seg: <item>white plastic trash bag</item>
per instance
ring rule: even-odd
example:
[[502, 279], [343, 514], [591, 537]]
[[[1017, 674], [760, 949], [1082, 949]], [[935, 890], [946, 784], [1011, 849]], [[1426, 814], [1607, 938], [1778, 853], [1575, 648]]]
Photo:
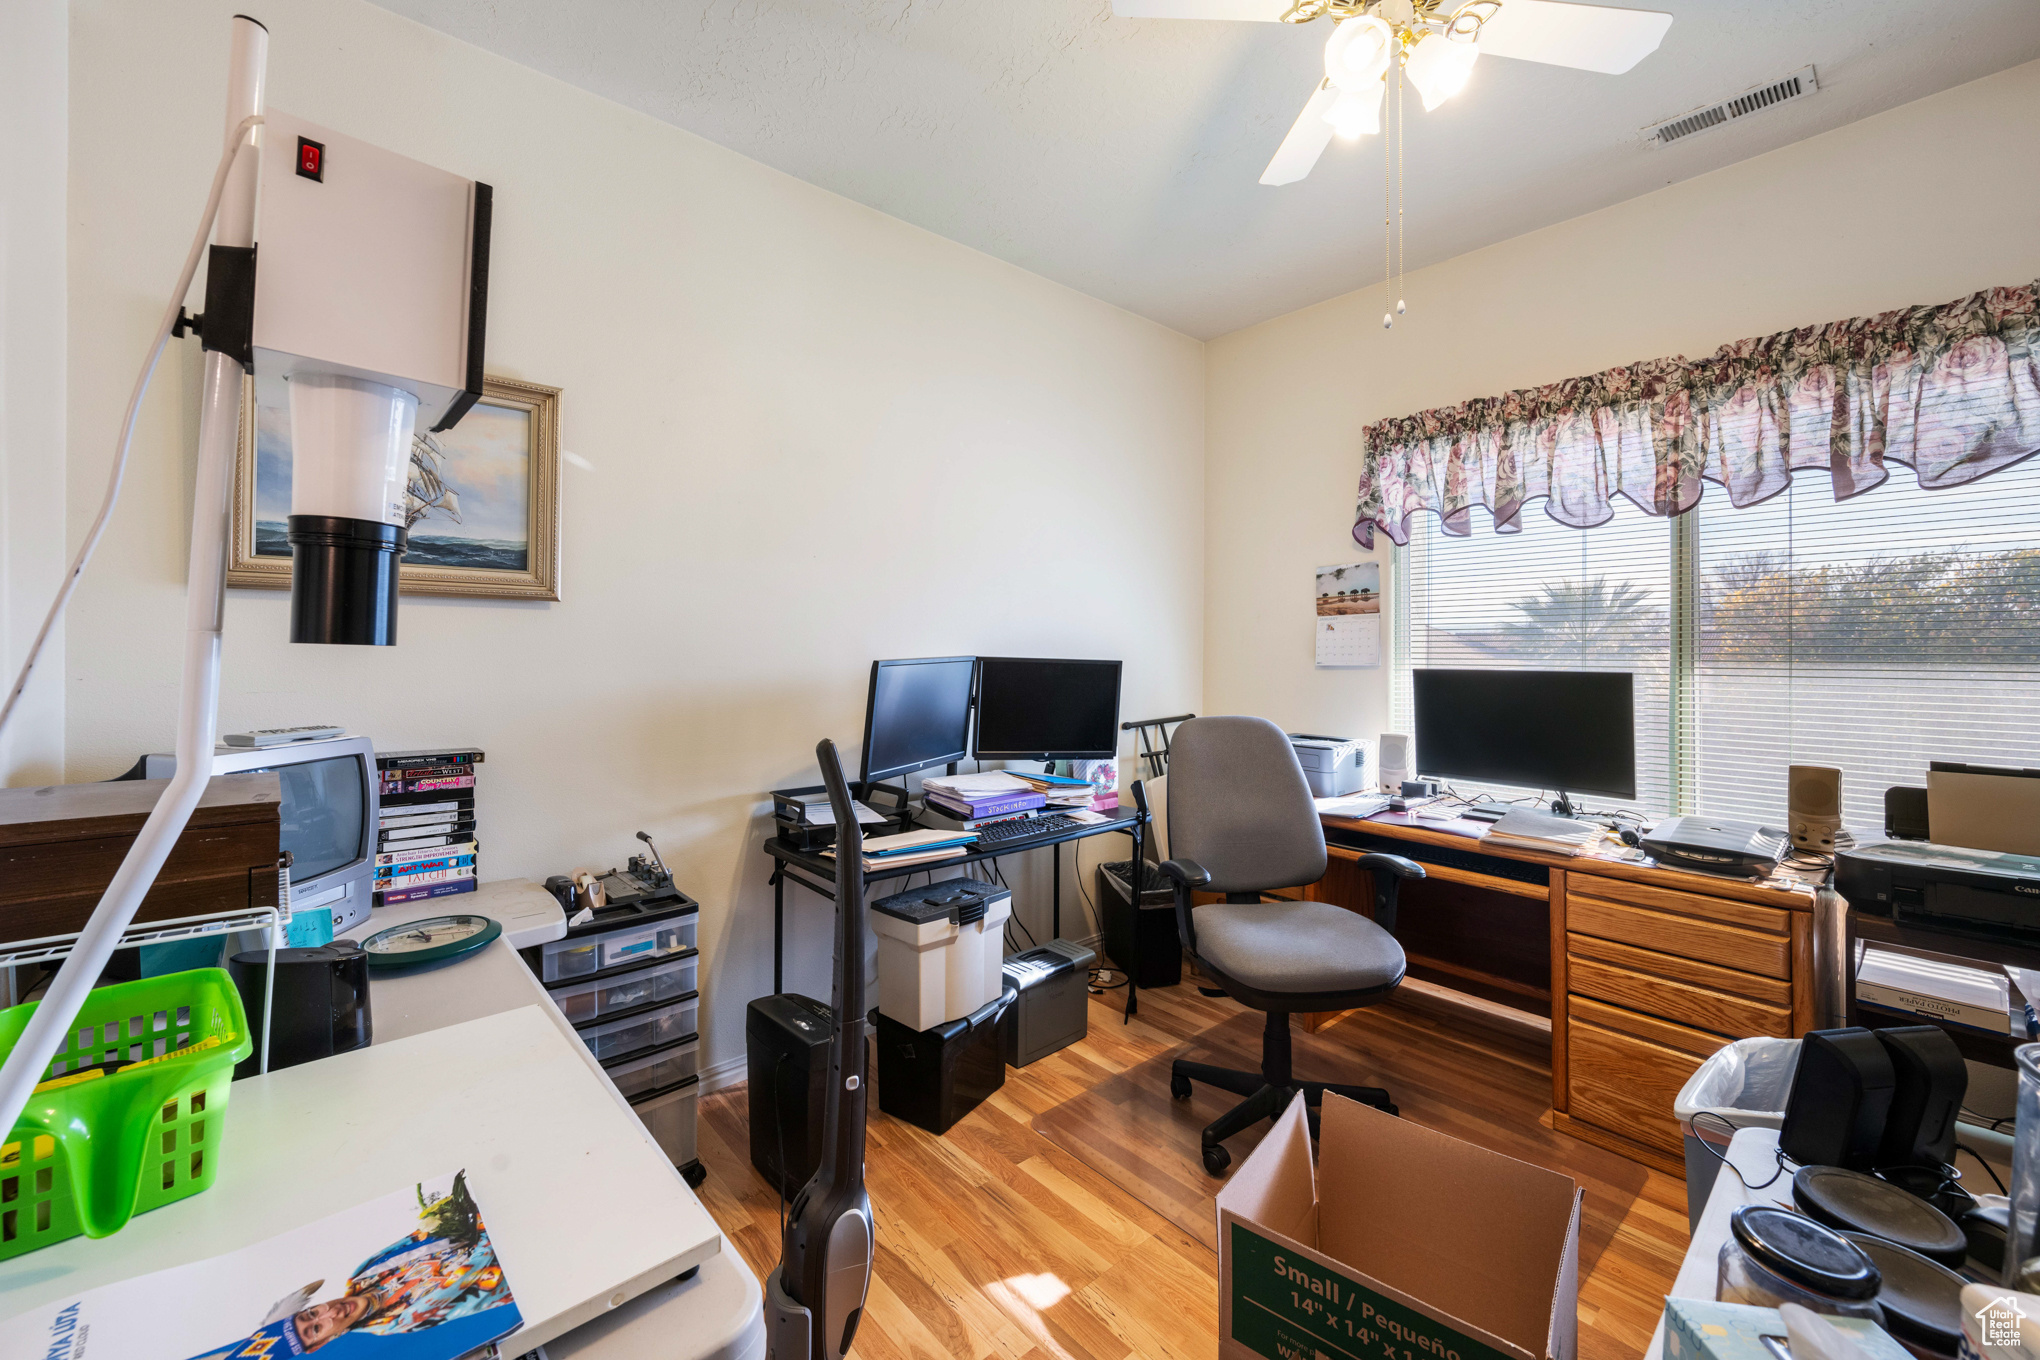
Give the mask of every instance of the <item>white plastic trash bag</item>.
[[1735, 1129], [1750, 1127], [1780, 1129], [1799, 1053], [1800, 1040], [1760, 1037], [1732, 1041], [1704, 1061], [1682, 1088], [1675, 1101], [1675, 1112], [1684, 1133], [1725, 1149]]

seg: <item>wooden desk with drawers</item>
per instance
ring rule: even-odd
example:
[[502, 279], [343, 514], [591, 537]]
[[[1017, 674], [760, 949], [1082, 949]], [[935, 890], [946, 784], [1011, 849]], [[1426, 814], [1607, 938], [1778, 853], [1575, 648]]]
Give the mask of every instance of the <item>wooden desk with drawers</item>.
[[1811, 888], [1782, 880], [1759, 884], [1608, 858], [1560, 856], [1499, 847], [1398, 814], [1363, 820], [1325, 818], [1331, 866], [1306, 895], [1364, 912], [1371, 910], [1370, 876], [1353, 865], [1369, 849], [1403, 854], [1426, 864], [1426, 880], [1403, 884], [1397, 921], [1413, 975], [1550, 1018], [1554, 1127], [1675, 1175], [1683, 1175], [1683, 1144], [1673, 1111], [1674, 1097], [1702, 1060], [1730, 1039], [1760, 1035], [1797, 1036], [1814, 1026]]

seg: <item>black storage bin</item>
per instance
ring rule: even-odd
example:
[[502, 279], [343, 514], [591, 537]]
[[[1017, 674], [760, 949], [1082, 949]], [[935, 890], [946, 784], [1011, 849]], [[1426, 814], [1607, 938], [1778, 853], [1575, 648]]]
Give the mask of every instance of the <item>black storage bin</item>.
[[1007, 993], [968, 1016], [918, 1033], [876, 1011], [879, 1110], [939, 1135], [945, 1132], [1003, 1085], [1006, 1073], [1001, 1026], [1013, 994]]
[[1101, 944], [1112, 965], [1129, 974], [1138, 988], [1175, 986], [1182, 978], [1182, 951], [1174, 908], [1173, 887], [1151, 862], [1144, 863], [1140, 909], [1133, 909], [1128, 881], [1131, 860], [1099, 865], [1096, 877], [1101, 916]]

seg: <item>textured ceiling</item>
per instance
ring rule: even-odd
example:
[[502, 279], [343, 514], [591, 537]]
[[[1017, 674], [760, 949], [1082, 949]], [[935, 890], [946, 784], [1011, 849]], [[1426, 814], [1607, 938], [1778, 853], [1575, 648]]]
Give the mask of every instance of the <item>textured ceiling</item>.
[[[1309, 180], [1276, 189], [1255, 182], [1321, 73], [1326, 26], [1113, 19], [1106, 0], [380, 0], [400, 14], [715, 141], [798, 177], [1204, 339], [1380, 280], [1383, 139], [1332, 145]], [[1411, 97], [1406, 164], [1410, 269], [1608, 205], [2040, 56], [2040, 2], [1969, 0], [1958, 6], [1907, 0], [1644, 0], [1676, 15], [1662, 47], [1623, 77], [1492, 58], [1480, 62], [1465, 93], [1430, 115]], [[1639, 129], [1811, 64], [1819, 70], [1820, 94], [1660, 150], [1640, 146]]]

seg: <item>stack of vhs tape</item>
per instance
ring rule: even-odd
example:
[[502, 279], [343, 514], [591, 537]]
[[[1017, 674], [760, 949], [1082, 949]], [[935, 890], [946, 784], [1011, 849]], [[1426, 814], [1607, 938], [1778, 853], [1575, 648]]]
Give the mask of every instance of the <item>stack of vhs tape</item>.
[[380, 798], [374, 902], [377, 907], [472, 892], [477, 886], [475, 823], [475, 772], [485, 755], [478, 748], [464, 747], [378, 753]]

